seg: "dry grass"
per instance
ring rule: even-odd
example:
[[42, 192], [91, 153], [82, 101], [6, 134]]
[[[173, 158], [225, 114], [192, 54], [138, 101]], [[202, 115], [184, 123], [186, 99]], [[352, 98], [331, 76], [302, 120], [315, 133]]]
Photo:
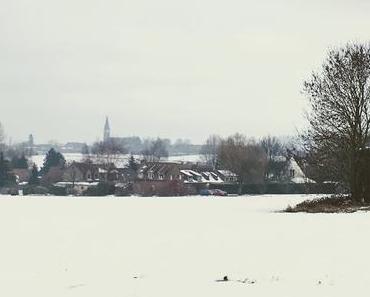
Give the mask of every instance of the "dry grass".
[[366, 211], [370, 210], [370, 204], [362, 204], [356, 203], [351, 200], [349, 196], [329, 196], [331, 197], [326, 197], [318, 199], [311, 200], [307, 200], [303, 202], [298, 204], [294, 207], [288, 206], [285, 210], [285, 212], [294, 213], [300, 212], [313, 213], [352, 213], [361, 210]]

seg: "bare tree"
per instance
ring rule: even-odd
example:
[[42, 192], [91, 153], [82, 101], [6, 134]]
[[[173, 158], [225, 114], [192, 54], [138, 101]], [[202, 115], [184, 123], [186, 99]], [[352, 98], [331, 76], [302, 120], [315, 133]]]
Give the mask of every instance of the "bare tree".
[[308, 114], [310, 127], [305, 136], [307, 148], [319, 159], [320, 166], [331, 172], [338, 177], [349, 190], [354, 201], [363, 201], [364, 197], [362, 192], [361, 167], [361, 151], [365, 149], [367, 144], [370, 125], [370, 49], [369, 45], [357, 44], [349, 44], [344, 47], [336, 50], [331, 50], [322, 66], [321, 72], [312, 74], [311, 79], [304, 83], [304, 92], [308, 96], [311, 110]]
[[274, 157], [284, 155], [285, 151], [284, 146], [280, 140], [277, 137], [268, 135], [270, 136], [267, 136], [262, 138], [260, 143], [267, 155], [269, 160], [272, 160]]
[[160, 161], [161, 158], [167, 158], [169, 155], [168, 151], [168, 147], [169, 143], [168, 140], [157, 138], [156, 140], [149, 142], [147, 142], [148, 147], [143, 150], [142, 154], [145, 160], [149, 162], [156, 162]]
[[239, 190], [239, 194], [241, 194], [241, 186], [246, 183], [255, 184], [263, 183], [267, 164], [267, 156], [262, 147], [253, 141], [248, 141], [244, 135], [236, 134], [222, 141], [219, 150], [219, 159], [221, 166], [236, 173], [238, 176], [240, 186]]
[[207, 138], [207, 139], [205, 143], [202, 147], [200, 151], [201, 157], [208, 165], [212, 166], [213, 169], [216, 169], [218, 165], [218, 157], [219, 149], [221, 142], [221, 137], [217, 135], [212, 135]]
[[0, 151], [3, 151], [5, 148], [5, 135], [3, 127], [0, 121]]
[[128, 152], [127, 151], [123, 145], [114, 139], [112, 138], [110, 139], [105, 141], [97, 142], [94, 143], [91, 149], [91, 153], [95, 156], [98, 162], [106, 165], [109, 166], [116, 163], [122, 156], [122, 154], [126, 154]]
[[281, 180], [283, 176], [283, 171], [286, 162], [282, 161], [286, 158], [286, 148], [278, 138], [274, 136], [269, 136], [261, 138], [260, 144], [267, 156], [267, 164], [266, 168], [265, 177], [266, 181], [277, 180]]

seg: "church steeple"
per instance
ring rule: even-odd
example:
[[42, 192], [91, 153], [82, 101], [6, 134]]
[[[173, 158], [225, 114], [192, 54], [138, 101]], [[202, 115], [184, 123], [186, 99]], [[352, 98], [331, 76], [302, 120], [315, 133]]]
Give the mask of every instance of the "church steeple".
[[106, 119], [104, 129], [104, 140], [105, 142], [109, 140], [110, 138], [110, 129], [109, 120], [107, 116]]

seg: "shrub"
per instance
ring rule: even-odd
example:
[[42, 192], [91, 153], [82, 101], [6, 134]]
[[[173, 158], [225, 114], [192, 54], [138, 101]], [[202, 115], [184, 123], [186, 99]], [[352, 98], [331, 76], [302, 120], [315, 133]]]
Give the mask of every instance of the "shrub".
[[101, 182], [95, 187], [91, 187], [87, 190], [84, 192], [84, 196], [103, 196], [112, 195], [115, 193], [115, 189], [114, 185], [105, 182]]

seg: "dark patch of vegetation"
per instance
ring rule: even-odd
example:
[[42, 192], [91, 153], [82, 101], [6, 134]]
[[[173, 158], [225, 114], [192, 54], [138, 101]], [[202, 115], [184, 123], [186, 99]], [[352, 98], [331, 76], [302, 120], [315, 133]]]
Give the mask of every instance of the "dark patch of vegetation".
[[355, 212], [361, 210], [370, 210], [370, 203], [360, 203], [355, 201], [349, 196], [342, 195], [340, 196], [332, 196], [320, 198], [321, 199], [307, 200], [302, 202], [293, 207], [289, 206], [285, 209], [285, 212], [292, 213], [302, 212], [311, 213], [350, 213]]
[[15, 176], [10, 172], [11, 170], [10, 162], [4, 158], [4, 156], [3, 152], [0, 152], [0, 187], [8, 186], [10, 185], [14, 185], [16, 182]]
[[60, 168], [64, 168], [66, 161], [63, 155], [59, 152], [58, 152], [53, 148], [47, 152], [47, 153], [44, 160], [42, 170], [41, 168], [42, 174], [44, 174], [48, 173], [51, 168], [56, 167]]
[[102, 196], [113, 195], [115, 191], [115, 187], [112, 184], [104, 182], [100, 182], [96, 187], [91, 187], [87, 190], [84, 193], [85, 196]]
[[11, 159], [10, 164], [12, 168], [21, 169], [28, 169], [28, 161], [24, 154], [23, 153], [20, 157], [18, 156], [13, 156]]
[[51, 186], [49, 189], [49, 193], [55, 196], [67, 196], [68, 194], [66, 188], [62, 187], [55, 186]]
[[41, 186], [27, 185], [29, 186], [24, 187], [23, 191], [23, 195], [47, 195], [49, 191], [48, 188]]

